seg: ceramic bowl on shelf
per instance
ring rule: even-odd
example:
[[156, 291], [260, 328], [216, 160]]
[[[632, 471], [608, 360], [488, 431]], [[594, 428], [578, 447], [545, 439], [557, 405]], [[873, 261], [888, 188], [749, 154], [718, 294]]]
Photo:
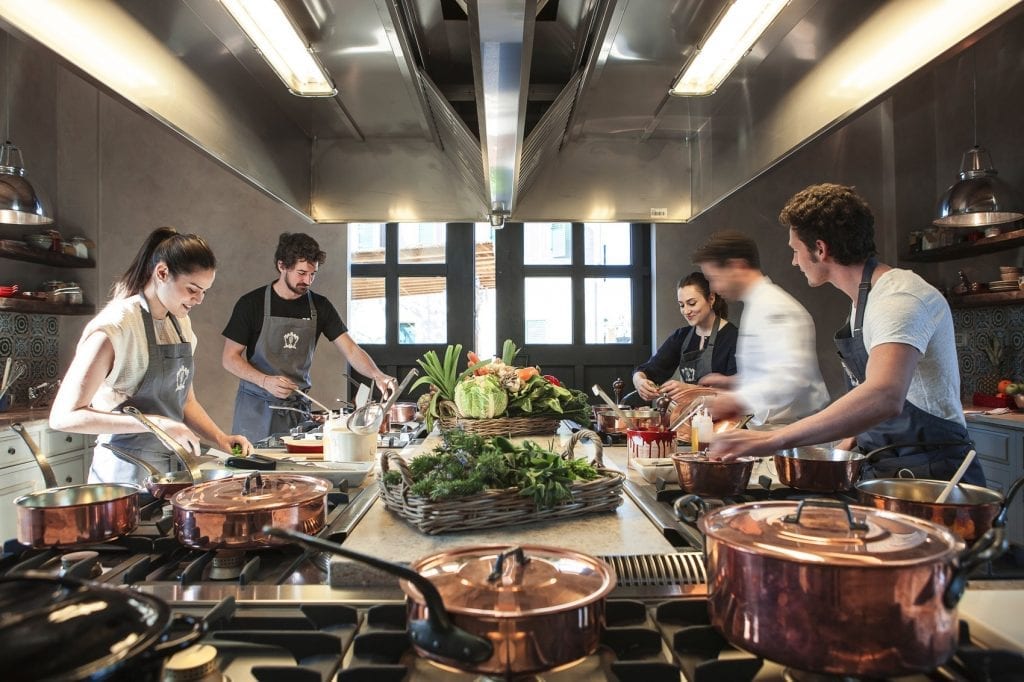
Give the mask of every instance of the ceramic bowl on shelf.
[[1017, 409], [1024, 410], [1024, 394], [1016, 394], [1012, 396], [1015, 405]]

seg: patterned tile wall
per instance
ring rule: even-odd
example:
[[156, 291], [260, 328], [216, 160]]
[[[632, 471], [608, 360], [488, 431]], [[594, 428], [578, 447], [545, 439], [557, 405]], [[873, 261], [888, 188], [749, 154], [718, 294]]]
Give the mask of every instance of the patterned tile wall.
[[[969, 400], [977, 387], [978, 379], [982, 376], [995, 373], [1004, 378], [1024, 380], [1024, 305], [956, 309], [952, 310], [954, 323], [957, 333], [963, 336], [964, 345], [958, 347], [962, 398]], [[982, 349], [995, 337], [1001, 338], [1005, 347], [1002, 365], [998, 372], [994, 369], [988, 357]]]
[[59, 351], [59, 325], [57, 316], [46, 315], [0, 312], [0, 378], [8, 356], [14, 359], [12, 366], [24, 365], [25, 374], [13, 384], [12, 393], [14, 401], [13, 405], [17, 407], [28, 407], [28, 388], [44, 382], [53, 381], [59, 377], [58, 355]]

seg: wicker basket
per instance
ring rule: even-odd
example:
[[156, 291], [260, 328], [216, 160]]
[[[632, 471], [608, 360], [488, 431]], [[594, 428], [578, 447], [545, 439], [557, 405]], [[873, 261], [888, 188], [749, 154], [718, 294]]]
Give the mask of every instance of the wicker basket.
[[[384, 451], [380, 455], [381, 474], [378, 478], [379, 491], [387, 507], [421, 531], [428, 534], [486, 529], [574, 517], [601, 511], [612, 511], [622, 503], [623, 473], [603, 468], [602, 447], [598, 436], [591, 431], [581, 430], [573, 435], [561, 456], [571, 460], [575, 445], [581, 438], [588, 437], [598, 447], [593, 462], [601, 476], [591, 481], [579, 481], [571, 485], [572, 500], [547, 509], [538, 509], [532, 499], [519, 494], [519, 488], [485, 491], [477, 495], [440, 501], [413, 495], [408, 491], [413, 482], [406, 462], [394, 451]], [[393, 465], [401, 474], [402, 482], [388, 486], [384, 481], [385, 475]]]
[[555, 433], [561, 420], [559, 417], [504, 417], [488, 419], [478, 419], [463, 417], [453, 402], [449, 401], [442, 401], [437, 405], [441, 416], [437, 419], [441, 429], [446, 430], [460, 428], [467, 432], [482, 436], [495, 436], [550, 435]]

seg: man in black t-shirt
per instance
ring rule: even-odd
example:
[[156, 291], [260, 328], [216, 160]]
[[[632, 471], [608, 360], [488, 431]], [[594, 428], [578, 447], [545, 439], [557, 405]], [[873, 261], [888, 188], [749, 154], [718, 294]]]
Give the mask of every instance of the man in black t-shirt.
[[383, 393], [394, 388], [395, 379], [381, 371], [372, 359], [352, 338], [335, 308], [326, 297], [312, 292], [310, 288], [320, 265], [326, 261], [326, 255], [311, 236], [301, 233], [283, 233], [274, 256], [279, 275], [277, 280], [243, 295], [237, 302], [222, 335], [226, 338], [221, 364], [241, 380], [236, 398], [232, 432], [243, 434], [253, 442], [273, 434], [284, 433], [303, 419], [294, 411], [269, 409], [274, 405], [310, 411], [310, 402], [293, 392], [297, 389], [308, 392], [310, 388], [310, 369], [316, 344], [321, 334], [336, 346], [351, 366], [374, 381]]

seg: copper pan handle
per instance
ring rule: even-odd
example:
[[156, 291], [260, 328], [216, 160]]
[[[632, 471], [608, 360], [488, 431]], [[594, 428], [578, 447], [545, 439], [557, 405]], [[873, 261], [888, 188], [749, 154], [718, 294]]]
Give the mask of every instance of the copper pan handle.
[[133, 417], [155, 436], [162, 444], [173, 452], [189, 472], [194, 483], [202, 481], [202, 474], [200, 468], [200, 461], [189, 452], [166, 432], [135, 407], [130, 405], [126, 405], [121, 408], [123, 412]]
[[140, 457], [134, 455], [119, 447], [109, 443], [99, 443], [104, 447], [113, 453], [117, 457], [123, 461], [127, 462], [143, 469], [150, 475], [159, 478], [165, 474], [159, 470], [151, 463]]
[[29, 433], [19, 421], [10, 425], [10, 428], [21, 436], [34, 458], [41, 471], [46, 488], [54, 488], [58, 487], [58, 482], [51, 466]]

